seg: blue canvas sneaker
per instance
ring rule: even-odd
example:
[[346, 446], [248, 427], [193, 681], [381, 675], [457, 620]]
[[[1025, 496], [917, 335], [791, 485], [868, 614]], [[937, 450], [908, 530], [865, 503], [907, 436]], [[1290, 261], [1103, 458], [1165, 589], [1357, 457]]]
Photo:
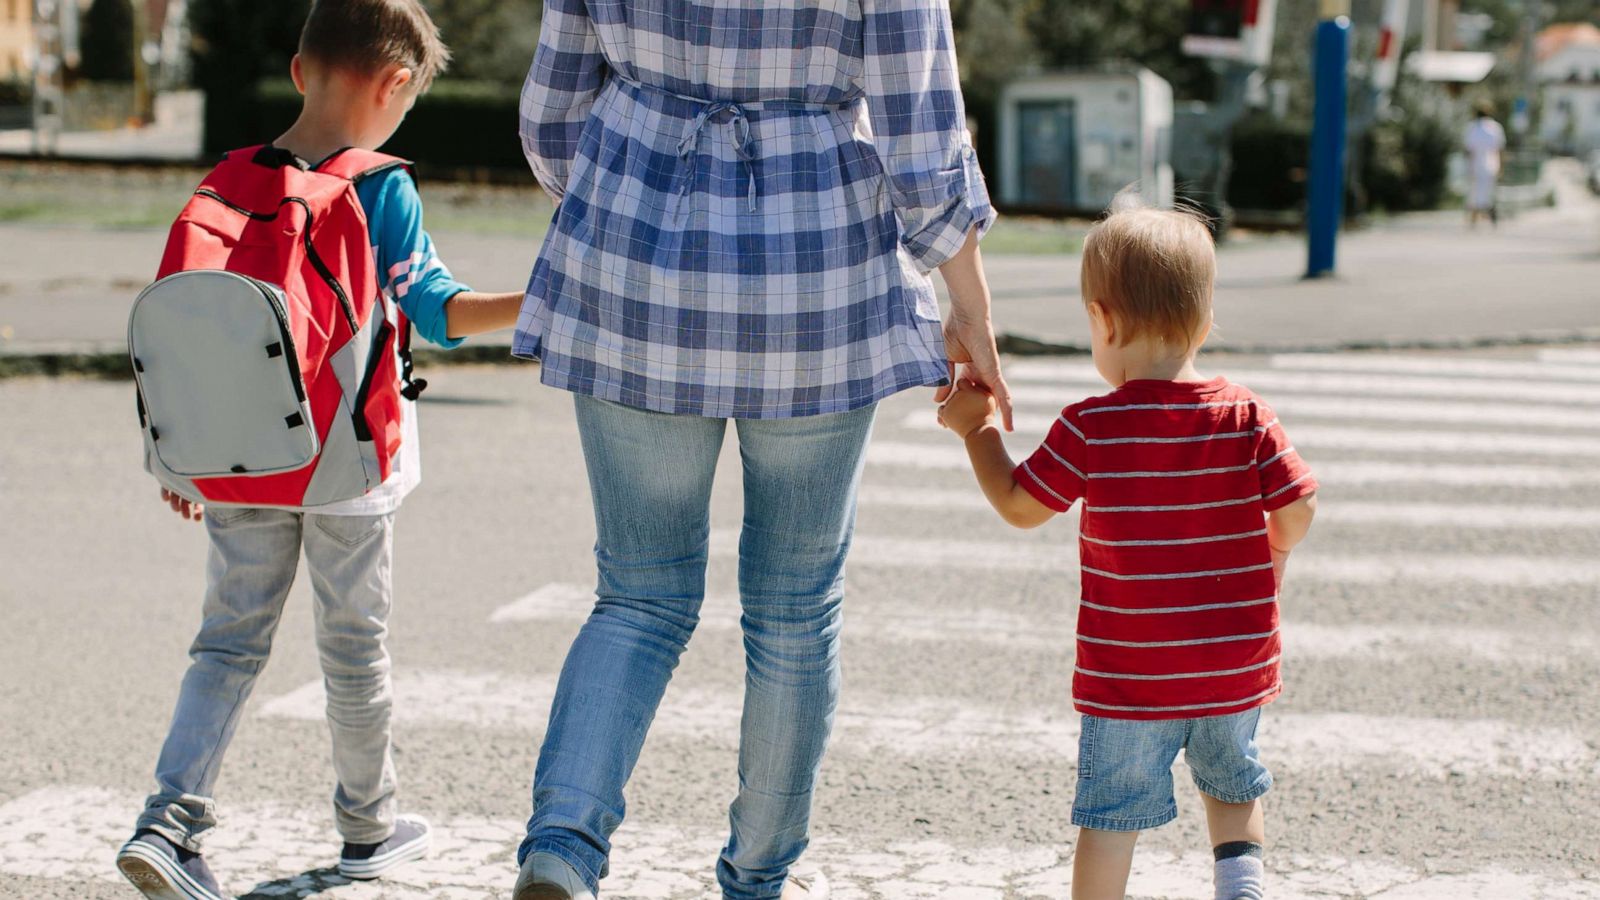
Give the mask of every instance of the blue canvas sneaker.
[[138, 833], [119, 850], [116, 859], [117, 868], [129, 882], [151, 900], [225, 900], [221, 887], [200, 854], [178, 847], [154, 832], [145, 831]]
[[430, 826], [426, 819], [419, 816], [402, 815], [397, 817], [393, 834], [386, 840], [373, 844], [344, 843], [337, 871], [342, 875], [353, 880], [370, 880], [379, 878], [403, 864], [427, 856], [430, 840]]

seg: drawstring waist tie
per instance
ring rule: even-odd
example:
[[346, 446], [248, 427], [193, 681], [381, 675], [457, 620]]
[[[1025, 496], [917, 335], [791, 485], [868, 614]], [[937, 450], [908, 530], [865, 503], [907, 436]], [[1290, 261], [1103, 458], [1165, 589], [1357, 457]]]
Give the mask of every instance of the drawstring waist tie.
[[740, 164], [745, 168], [748, 180], [747, 193], [749, 212], [757, 212], [758, 184], [755, 169], [758, 152], [751, 125], [751, 115], [759, 118], [765, 114], [790, 115], [811, 115], [831, 113], [850, 109], [858, 100], [854, 98], [837, 103], [824, 103], [782, 99], [743, 102], [703, 100], [642, 83], [613, 72], [613, 78], [621, 85], [631, 90], [637, 99], [644, 100], [661, 110], [692, 119], [677, 146], [679, 161], [677, 203], [681, 209], [682, 200], [688, 196], [694, 184], [702, 136], [708, 126], [725, 116], [731, 145]]

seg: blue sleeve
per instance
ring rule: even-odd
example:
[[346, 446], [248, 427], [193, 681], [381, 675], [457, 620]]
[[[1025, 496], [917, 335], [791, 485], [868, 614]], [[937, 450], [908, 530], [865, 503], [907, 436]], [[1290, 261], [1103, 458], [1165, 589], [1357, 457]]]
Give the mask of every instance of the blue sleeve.
[[398, 168], [360, 181], [357, 185], [357, 193], [367, 215], [381, 290], [396, 302], [424, 339], [447, 348], [457, 347], [464, 339], [449, 339], [446, 304], [457, 294], [471, 289], [455, 279], [437, 255], [433, 242], [423, 227], [423, 213], [421, 200], [411, 175], [403, 169]]

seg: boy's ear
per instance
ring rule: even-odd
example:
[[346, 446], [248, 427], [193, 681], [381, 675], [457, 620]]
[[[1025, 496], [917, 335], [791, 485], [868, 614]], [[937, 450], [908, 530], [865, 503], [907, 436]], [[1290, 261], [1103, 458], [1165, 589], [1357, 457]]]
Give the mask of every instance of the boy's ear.
[[381, 105], [387, 108], [395, 99], [404, 87], [413, 80], [413, 72], [409, 67], [397, 66], [385, 71], [379, 86], [379, 101]]
[[291, 72], [291, 77], [298, 92], [303, 96], [306, 92], [306, 82], [301, 54], [297, 53], [292, 57], [290, 66]]

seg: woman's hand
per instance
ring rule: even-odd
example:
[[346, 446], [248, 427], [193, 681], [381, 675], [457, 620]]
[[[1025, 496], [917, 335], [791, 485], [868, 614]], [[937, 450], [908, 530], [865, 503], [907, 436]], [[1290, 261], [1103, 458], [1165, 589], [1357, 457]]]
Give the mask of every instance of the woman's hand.
[[1011, 395], [1002, 375], [990, 311], [990, 294], [982, 266], [975, 229], [961, 250], [939, 269], [951, 297], [951, 312], [943, 328], [949, 367], [949, 384], [937, 390], [934, 401], [942, 403], [951, 396], [961, 376], [982, 386], [994, 399], [1005, 431], [1013, 430]]

